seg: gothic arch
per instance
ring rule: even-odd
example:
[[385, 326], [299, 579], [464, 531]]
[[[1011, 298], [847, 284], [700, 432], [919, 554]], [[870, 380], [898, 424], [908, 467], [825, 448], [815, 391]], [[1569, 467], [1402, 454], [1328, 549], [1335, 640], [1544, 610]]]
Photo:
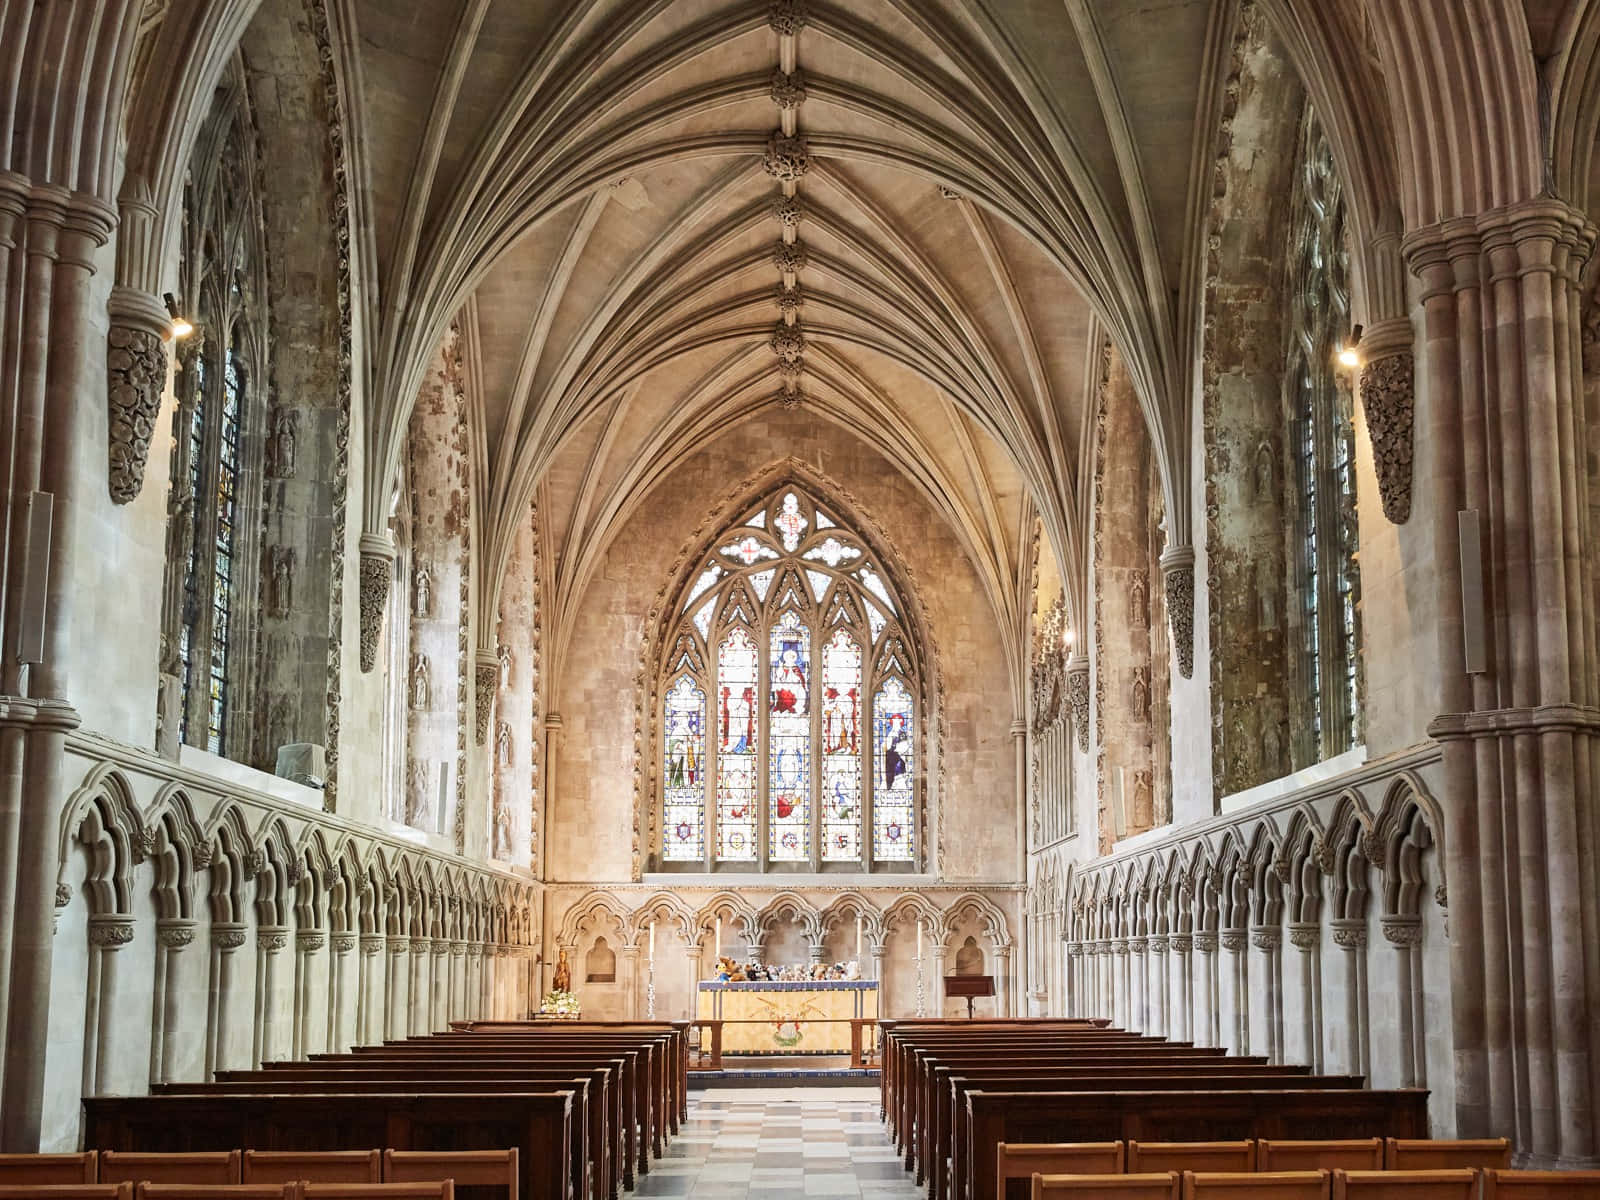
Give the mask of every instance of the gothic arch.
[[[577, 949], [582, 930], [585, 925], [608, 917], [614, 922], [621, 936], [628, 937], [631, 926], [631, 914], [612, 892], [592, 891], [564, 914], [556, 944], [571, 953]], [[627, 944], [637, 946], [636, 940], [629, 940]]]
[[946, 936], [955, 922], [969, 916], [975, 917], [979, 920], [996, 951], [1009, 950], [1012, 945], [1009, 923], [1003, 911], [988, 897], [972, 891], [959, 896], [945, 911]]

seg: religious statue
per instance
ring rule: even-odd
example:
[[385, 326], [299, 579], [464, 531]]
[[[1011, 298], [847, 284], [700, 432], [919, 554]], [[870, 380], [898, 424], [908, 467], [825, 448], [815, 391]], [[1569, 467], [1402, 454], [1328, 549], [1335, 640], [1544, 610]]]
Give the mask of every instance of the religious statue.
[[559, 952], [552, 983], [553, 990], [568, 993], [571, 989], [571, 968], [568, 958], [568, 951], [563, 947]]
[[430, 697], [429, 664], [425, 655], [419, 653], [413, 655], [409, 682], [410, 706], [413, 710], [424, 711], [429, 707]]
[[421, 829], [428, 829], [432, 827], [431, 808], [429, 801], [428, 772], [427, 764], [420, 760], [412, 760], [408, 769], [405, 821], [410, 826]]
[[1255, 497], [1258, 502], [1266, 502], [1272, 498], [1273, 486], [1273, 452], [1269, 442], [1263, 439], [1256, 452], [1254, 466], [1254, 483]]
[[499, 683], [502, 688], [508, 688], [510, 684], [512, 668], [512, 652], [509, 644], [500, 643], [498, 647], [499, 677]]
[[413, 608], [415, 617], [425, 617], [431, 615], [431, 567], [426, 559], [418, 558], [415, 563], [413, 581]]
[[497, 796], [494, 813], [494, 830], [495, 834], [494, 857], [499, 860], [506, 861], [510, 859], [512, 852], [512, 834], [510, 809], [503, 797]]
[[1264, 559], [1257, 563], [1257, 589], [1259, 628], [1263, 630], [1277, 629], [1279, 623], [1278, 608], [1278, 589], [1280, 585], [1271, 564]]
[[299, 412], [294, 409], [284, 407], [276, 410], [273, 435], [272, 454], [274, 473], [278, 478], [287, 478], [294, 475], [297, 431]]
[[496, 731], [496, 755], [498, 764], [503, 767], [511, 765], [512, 757], [512, 728], [510, 723], [502, 720], [498, 723]]
[[1129, 588], [1129, 607], [1130, 619], [1136, 627], [1147, 627], [1150, 622], [1148, 603], [1148, 578], [1146, 572], [1139, 570], [1131, 572]]
[[272, 546], [270, 552], [270, 564], [272, 588], [272, 602], [271, 607], [273, 615], [281, 618], [289, 616], [293, 606], [293, 575], [297, 553], [292, 546]]
[[1142, 722], [1150, 718], [1150, 699], [1149, 668], [1140, 666], [1133, 671], [1131, 706], [1134, 720]]

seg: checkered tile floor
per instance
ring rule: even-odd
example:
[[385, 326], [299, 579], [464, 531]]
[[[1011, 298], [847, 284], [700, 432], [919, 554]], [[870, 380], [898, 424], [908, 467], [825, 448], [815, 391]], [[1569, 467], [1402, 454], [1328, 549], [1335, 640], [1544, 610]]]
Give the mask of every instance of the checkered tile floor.
[[639, 1197], [693, 1197], [697, 1200], [731, 1200], [744, 1197], [871, 1197], [875, 1200], [917, 1200], [924, 1195], [901, 1164], [878, 1116], [878, 1088], [828, 1087], [690, 1092], [688, 1121], [632, 1195]]

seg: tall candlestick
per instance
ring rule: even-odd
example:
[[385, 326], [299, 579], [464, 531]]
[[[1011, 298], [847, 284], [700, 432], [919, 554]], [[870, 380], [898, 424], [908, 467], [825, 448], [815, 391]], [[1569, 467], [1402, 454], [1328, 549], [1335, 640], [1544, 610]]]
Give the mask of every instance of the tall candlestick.
[[916, 954], [919, 964], [923, 955], [923, 922], [919, 919], [917, 926], [917, 949]]
[[654, 960], [655, 942], [655, 922], [653, 918], [649, 925], [649, 960], [652, 964]]
[[863, 924], [862, 917], [858, 914], [856, 925], [856, 961], [859, 963], [862, 957], [862, 946]]
[[722, 921], [720, 915], [716, 917], [715, 926], [715, 959], [720, 963], [722, 940]]

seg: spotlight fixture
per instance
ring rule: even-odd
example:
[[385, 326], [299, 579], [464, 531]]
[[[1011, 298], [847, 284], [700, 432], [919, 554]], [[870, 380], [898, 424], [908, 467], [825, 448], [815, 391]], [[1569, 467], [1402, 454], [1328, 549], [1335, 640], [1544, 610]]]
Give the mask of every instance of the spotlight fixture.
[[1336, 357], [1340, 366], [1349, 369], [1354, 369], [1361, 366], [1362, 360], [1358, 349], [1364, 326], [1358, 324], [1353, 326], [1349, 341], [1338, 349]]
[[1063, 644], [1064, 648], [1070, 651], [1073, 647], [1075, 643], [1075, 635], [1074, 631], [1070, 629], [1066, 629], [1063, 634]]
[[192, 323], [180, 314], [177, 302], [173, 294], [169, 292], [164, 294], [164, 301], [172, 321], [172, 331], [175, 338], [184, 338], [193, 333], [194, 327]]

